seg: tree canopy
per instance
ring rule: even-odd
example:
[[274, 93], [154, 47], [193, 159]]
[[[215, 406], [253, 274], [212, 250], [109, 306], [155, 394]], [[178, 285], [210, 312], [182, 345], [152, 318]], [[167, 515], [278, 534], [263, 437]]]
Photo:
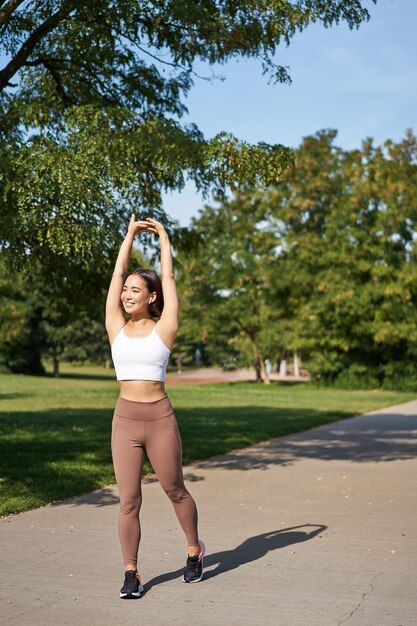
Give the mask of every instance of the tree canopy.
[[284, 172], [281, 182], [272, 190], [239, 192], [233, 200], [220, 203], [218, 207], [206, 207], [193, 223], [193, 231], [202, 244], [185, 256], [182, 278], [185, 288], [185, 319], [192, 319], [195, 342], [203, 337], [214, 360], [219, 336], [256, 365], [262, 357], [277, 362], [281, 351], [301, 350], [310, 371], [317, 379], [362, 387], [377, 386], [416, 388], [417, 320], [417, 211], [415, 201], [417, 190], [417, 139], [410, 130], [401, 142], [386, 141], [383, 146], [375, 146], [371, 140], [365, 140], [359, 150], [344, 151], [335, 144], [336, 131], [323, 131], [305, 139], [296, 151], [295, 165]]
[[271, 80], [290, 81], [288, 70], [275, 61], [280, 45], [287, 45], [295, 34], [316, 21], [328, 27], [343, 21], [354, 29], [370, 17], [364, 2], [345, 0], [251, 1], [118, 2], [102, 0], [81, 3], [70, 0], [0, 1], [0, 50], [3, 66], [0, 70], [0, 244], [12, 260], [27, 261], [33, 253], [51, 266], [56, 255], [63, 256], [71, 267], [112, 252], [120, 226], [134, 207], [160, 212], [162, 189], [182, 188], [188, 176], [201, 190], [221, 192], [228, 186], [275, 184], [292, 159], [292, 151], [280, 145], [249, 145], [226, 133], [207, 140], [193, 124], [181, 125], [181, 117], [186, 110], [185, 99], [196, 78], [196, 62], [223, 63], [236, 56], [257, 58]]
[[1, 52], [7, 56], [0, 74], [0, 90], [10, 93], [17, 86], [20, 103], [35, 104], [47, 120], [59, 115], [66, 106], [99, 102], [104, 106], [122, 105], [131, 110], [159, 115], [169, 113], [180, 114], [185, 110], [180, 96], [186, 95], [192, 85], [194, 63], [199, 60], [220, 64], [235, 56], [260, 58], [264, 71], [277, 81], [289, 81], [288, 70], [275, 62], [274, 56], [279, 46], [288, 43], [295, 34], [314, 22], [320, 22], [327, 28], [343, 20], [353, 29], [369, 18], [369, 12], [359, 0], [252, 0], [248, 2], [224, 0], [143, 1], [133, 0], [123, 3], [112, 0], [93, 0], [87, 3], [80, 3], [73, 0], [7, 0], [0, 3]]

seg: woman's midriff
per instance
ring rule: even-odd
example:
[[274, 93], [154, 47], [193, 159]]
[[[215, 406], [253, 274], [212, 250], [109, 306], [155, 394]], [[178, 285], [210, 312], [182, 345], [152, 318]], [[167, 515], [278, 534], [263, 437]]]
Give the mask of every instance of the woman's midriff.
[[120, 387], [120, 397], [121, 397], [127, 400], [138, 402], [154, 402], [166, 396], [165, 386], [163, 381], [128, 380], [129, 381], [119, 381]]

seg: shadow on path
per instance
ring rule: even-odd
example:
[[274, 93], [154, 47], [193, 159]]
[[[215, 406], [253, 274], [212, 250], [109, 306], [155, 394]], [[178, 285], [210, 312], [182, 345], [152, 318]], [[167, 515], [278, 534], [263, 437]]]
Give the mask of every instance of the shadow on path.
[[85, 504], [90, 504], [99, 507], [114, 505], [119, 504], [119, 498], [113, 491], [112, 487], [105, 487], [83, 495], [74, 497], [67, 500], [64, 500], [52, 503], [52, 507], [66, 506], [69, 504], [72, 506], [79, 506]]
[[318, 427], [296, 434], [273, 439], [203, 461], [196, 463], [196, 467], [203, 469], [207, 467], [214, 468], [243, 470], [268, 469], [268, 466], [277, 465], [288, 466], [301, 459], [317, 459], [326, 461], [341, 460], [356, 462], [387, 462], [417, 458], [417, 412], [413, 414], [390, 413], [386, 411], [361, 415]]
[[[327, 529], [327, 526], [315, 524], [305, 524], [264, 533], [247, 539], [237, 547], [232, 549], [210, 554], [204, 559], [205, 571], [203, 581], [218, 575], [224, 574], [245, 564], [258, 560], [265, 556], [268, 552], [306, 541], [312, 539]], [[181, 576], [183, 572], [183, 567], [179, 569], [153, 578], [145, 584], [145, 593], [153, 587], [177, 578]], [[214, 569], [208, 570], [205, 568], [216, 565]]]

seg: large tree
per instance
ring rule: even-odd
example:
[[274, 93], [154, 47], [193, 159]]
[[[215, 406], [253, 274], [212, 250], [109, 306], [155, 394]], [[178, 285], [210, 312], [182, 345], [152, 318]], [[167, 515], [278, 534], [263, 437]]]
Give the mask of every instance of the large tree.
[[233, 355], [243, 357], [245, 364], [255, 367], [257, 381], [269, 381], [265, 366], [265, 359], [275, 360], [284, 345], [279, 332], [286, 305], [277, 296], [277, 281], [271, 282], [271, 276], [279, 272], [281, 240], [269, 218], [271, 214], [261, 195], [253, 192], [239, 192], [233, 200], [224, 200], [217, 208], [206, 206], [192, 223], [192, 233], [199, 242], [183, 255], [180, 277], [180, 290], [183, 295], [183, 309], [188, 335], [194, 331], [194, 340], [201, 340], [213, 362], [230, 359]]
[[343, 151], [334, 144], [335, 133], [324, 132], [304, 140], [297, 153], [295, 166], [286, 172], [276, 190], [267, 198], [272, 212], [281, 218], [283, 226], [281, 232], [286, 241], [286, 251], [282, 259], [285, 276], [289, 279], [289, 302], [294, 321], [285, 338], [291, 347], [300, 346], [310, 355], [310, 368], [326, 380], [338, 379], [358, 385], [394, 385], [396, 378], [403, 385], [411, 384], [417, 373], [414, 363], [417, 346], [417, 291], [415, 278], [417, 273], [416, 243], [417, 239], [417, 211], [415, 200], [417, 189], [417, 139], [410, 131], [401, 142], [386, 141], [383, 146], [375, 146], [371, 140], [364, 141], [359, 150]]
[[313, 22], [321, 22], [326, 28], [343, 20], [353, 29], [369, 18], [368, 11], [359, 0], [253, 0], [249, 2], [224, 0], [142, 1], [117, 2], [110, 0], [92, 0], [86, 4], [71, 0], [3, 0], [0, 4], [0, 22], [2, 49], [6, 59], [0, 72], [0, 90], [12, 90], [17, 84], [21, 103], [43, 105], [43, 114], [50, 119], [62, 112], [62, 107], [99, 101], [105, 106], [122, 104], [131, 110], [160, 114], [171, 113], [180, 114], [185, 110], [180, 95], [186, 95], [192, 84], [196, 59], [220, 64], [237, 55], [261, 59], [263, 70], [279, 81], [289, 81], [288, 69], [275, 63], [274, 56], [280, 44], [288, 44], [293, 35]]
[[400, 387], [416, 390], [417, 319], [417, 140], [411, 131], [398, 143], [388, 141], [378, 147], [369, 139], [358, 150], [344, 151], [335, 144], [336, 131], [323, 131], [305, 139], [296, 151], [295, 165], [287, 170], [274, 190], [241, 193], [232, 201], [215, 208], [206, 207], [193, 227], [203, 242], [199, 249], [190, 251], [184, 273], [187, 313], [193, 322], [196, 341], [205, 328], [209, 347], [211, 338], [221, 336], [244, 353], [249, 341], [258, 355], [272, 357], [278, 349], [301, 350], [311, 372], [318, 378], [344, 385]]
[[1, 206], [0, 243], [11, 258], [25, 261], [34, 252], [50, 265], [53, 254], [65, 257], [68, 263], [98, 257], [113, 247], [119, 226], [134, 205], [155, 209], [161, 206], [161, 189], [182, 187], [188, 175], [200, 189], [221, 191], [228, 185], [274, 183], [291, 160], [291, 152], [281, 146], [249, 146], [224, 133], [207, 141], [194, 125], [183, 126], [179, 120], [186, 109], [184, 100], [196, 77], [196, 62], [223, 63], [236, 56], [256, 57], [273, 80], [290, 81], [287, 69], [274, 61], [279, 45], [287, 45], [294, 34], [316, 21], [327, 27], [344, 20], [353, 29], [370, 17], [364, 3], [350, 0], [321, 0], [232, 2], [228, 1], [117, 2], [102, 0], [81, 3], [71, 0], [0, 1], [0, 50], [3, 66], [0, 70], [0, 196]]

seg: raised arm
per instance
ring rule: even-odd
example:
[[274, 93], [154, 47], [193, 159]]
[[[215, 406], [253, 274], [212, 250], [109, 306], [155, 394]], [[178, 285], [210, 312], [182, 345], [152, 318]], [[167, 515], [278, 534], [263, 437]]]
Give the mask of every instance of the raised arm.
[[135, 235], [143, 230], [147, 230], [148, 226], [145, 222], [135, 221], [135, 215], [132, 214], [129, 224], [127, 233], [119, 251], [107, 296], [106, 305], [105, 325], [111, 344], [125, 323], [125, 319], [122, 312], [120, 296], [122, 292], [126, 273], [128, 270], [130, 255]]
[[158, 334], [167, 346], [171, 349], [179, 326], [179, 305], [175, 279], [173, 272], [172, 254], [171, 247], [168, 235], [162, 224], [148, 217], [146, 221], [151, 225], [150, 231], [155, 233], [159, 236], [160, 244], [160, 270], [164, 303], [163, 311], [159, 321], [157, 323]]

